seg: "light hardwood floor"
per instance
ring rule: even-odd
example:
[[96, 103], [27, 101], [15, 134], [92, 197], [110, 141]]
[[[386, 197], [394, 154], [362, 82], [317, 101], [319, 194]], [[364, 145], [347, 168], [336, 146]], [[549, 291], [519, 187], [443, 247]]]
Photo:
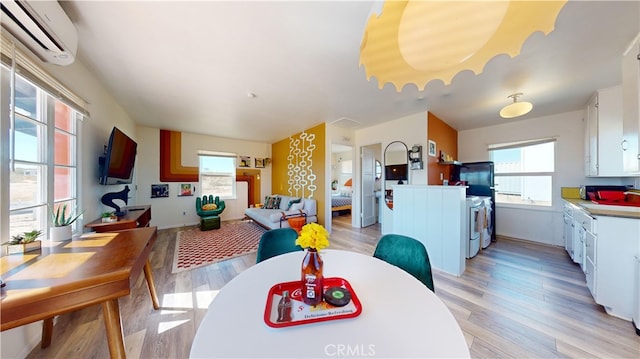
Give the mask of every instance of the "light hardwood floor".
[[[585, 284], [585, 278], [578, 266], [573, 264], [563, 249], [504, 238], [500, 239], [467, 263], [467, 269], [460, 278], [438, 272], [434, 273], [436, 293], [448, 306], [464, 332], [472, 358], [518, 357], [531, 358], [573, 357], [640, 358], [640, 337], [635, 334], [631, 323], [607, 315], [601, 306], [595, 304]], [[255, 253], [178, 274], [170, 273], [177, 230], [159, 230], [159, 238], [150, 256], [162, 309], [154, 312], [142, 275], [130, 296], [120, 300], [128, 358], [187, 358], [192, 339], [211, 299], [222, 286], [238, 274], [255, 263]], [[27, 358], [105, 358], [109, 356], [100, 305], [58, 317], [52, 343], [48, 349], [35, 348]], [[378, 225], [363, 229], [351, 228], [350, 216], [335, 217], [330, 248], [349, 250], [372, 255], [380, 234]], [[238, 338], [238, 345], [245, 345], [244, 339]]]

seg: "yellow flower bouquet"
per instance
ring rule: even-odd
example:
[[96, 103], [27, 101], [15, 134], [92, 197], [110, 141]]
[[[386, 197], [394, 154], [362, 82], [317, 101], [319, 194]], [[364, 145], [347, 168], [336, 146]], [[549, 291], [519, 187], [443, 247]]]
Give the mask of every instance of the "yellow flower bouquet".
[[329, 232], [321, 225], [313, 222], [307, 224], [303, 226], [297, 239], [296, 240], [295, 244], [300, 246], [303, 248], [309, 248], [314, 249], [318, 251], [329, 246]]

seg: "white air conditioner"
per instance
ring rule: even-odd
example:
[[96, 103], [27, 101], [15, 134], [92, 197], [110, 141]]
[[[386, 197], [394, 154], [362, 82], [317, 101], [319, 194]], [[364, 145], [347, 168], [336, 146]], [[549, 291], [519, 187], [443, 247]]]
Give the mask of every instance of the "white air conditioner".
[[78, 39], [77, 30], [57, 1], [28, 1], [2, 0], [1, 5], [2, 13], [0, 17], [2, 28], [10, 33], [32, 52], [43, 61], [59, 65], [68, 65], [74, 62], [77, 48]]

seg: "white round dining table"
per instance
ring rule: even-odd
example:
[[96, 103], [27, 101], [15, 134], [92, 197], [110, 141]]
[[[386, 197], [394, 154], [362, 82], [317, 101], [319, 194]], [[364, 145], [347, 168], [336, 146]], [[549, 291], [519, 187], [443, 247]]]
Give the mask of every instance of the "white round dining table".
[[265, 323], [264, 314], [270, 288], [278, 283], [300, 280], [300, 273], [304, 252], [297, 252], [281, 255], [256, 264], [238, 275], [224, 286], [211, 303], [195, 335], [190, 354], [190, 358], [272, 358], [367, 357], [390, 358], [394, 357], [415, 358], [469, 358], [469, 352], [464, 336], [454, 317], [442, 301], [417, 279], [400, 269], [374, 257], [348, 251], [326, 249], [321, 251], [325, 277], [339, 277], [347, 280], [361, 303], [362, 312], [356, 317], [276, 328], [270, 327]]

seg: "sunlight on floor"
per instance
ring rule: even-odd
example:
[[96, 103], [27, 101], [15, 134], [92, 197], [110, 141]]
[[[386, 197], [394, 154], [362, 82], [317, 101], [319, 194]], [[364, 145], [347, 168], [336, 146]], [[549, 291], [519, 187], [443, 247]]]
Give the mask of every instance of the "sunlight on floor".
[[218, 293], [218, 290], [205, 290], [195, 292], [195, 302], [194, 299], [193, 293], [189, 292], [177, 293], [170, 293], [163, 296], [161, 307], [166, 308], [173, 308], [177, 309], [182, 308], [188, 308], [207, 309], [210, 304]]
[[158, 326], [158, 334], [160, 334], [164, 332], [179, 326], [188, 322], [190, 321], [188, 320], [178, 320], [174, 321], [160, 322]]

